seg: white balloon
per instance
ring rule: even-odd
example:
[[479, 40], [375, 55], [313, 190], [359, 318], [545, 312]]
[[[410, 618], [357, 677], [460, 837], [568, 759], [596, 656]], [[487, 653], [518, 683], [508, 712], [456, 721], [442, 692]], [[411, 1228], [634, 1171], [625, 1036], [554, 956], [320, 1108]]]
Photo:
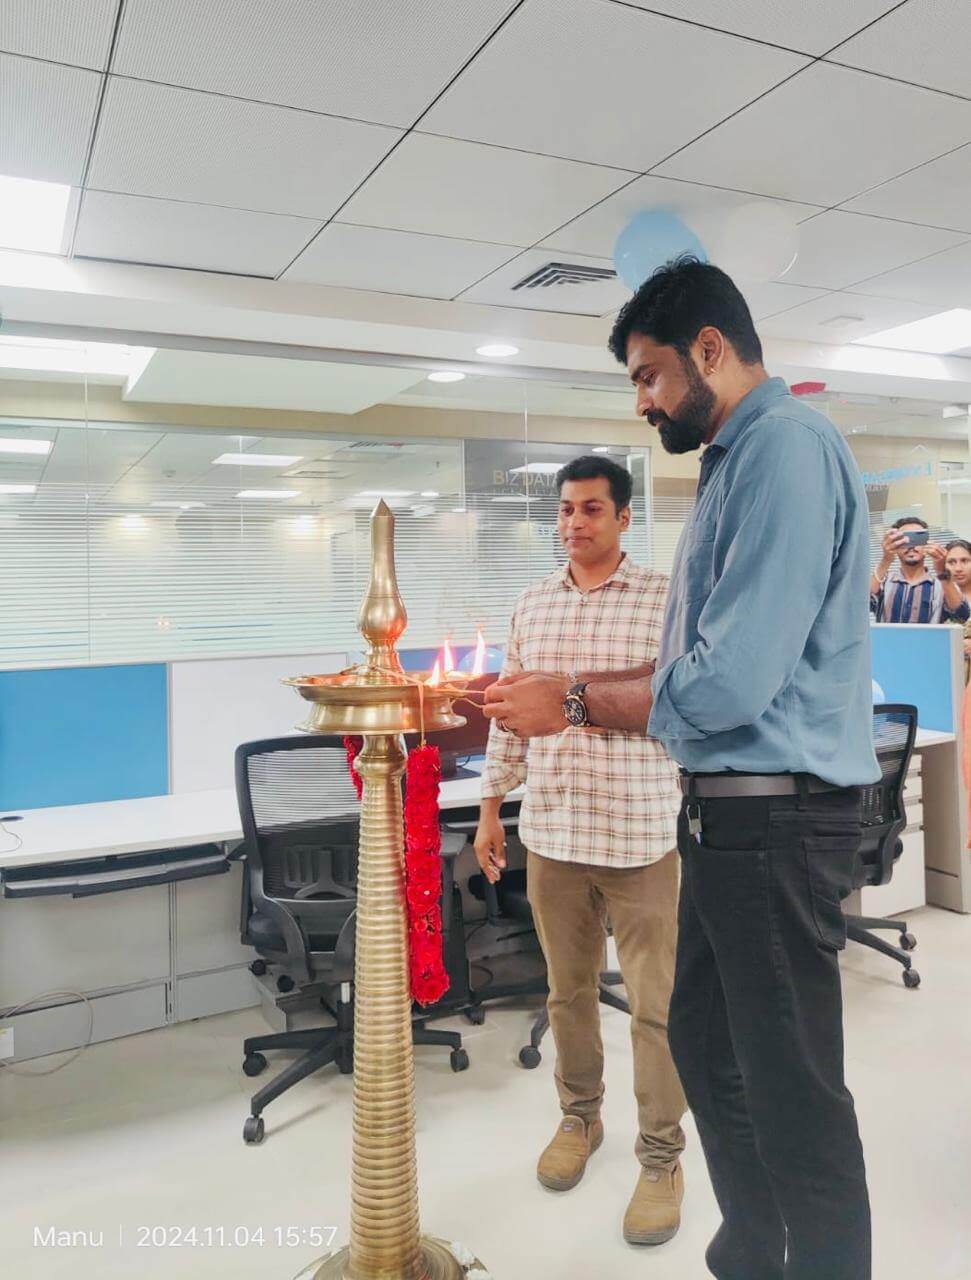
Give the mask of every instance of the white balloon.
[[794, 264], [798, 255], [799, 240], [797, 218], [785, 205], [765, 201], [753, 201], [736, 207], [724, 214], [705, 242], [710, 261], [738, 280], [769, 281], [778, 279], [786, 274]]

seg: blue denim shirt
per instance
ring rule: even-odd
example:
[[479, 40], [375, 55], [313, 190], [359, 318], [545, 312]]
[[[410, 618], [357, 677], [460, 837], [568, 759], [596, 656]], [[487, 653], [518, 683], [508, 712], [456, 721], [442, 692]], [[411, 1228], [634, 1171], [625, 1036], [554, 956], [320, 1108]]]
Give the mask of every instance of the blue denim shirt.
[[840, 786], [868, 784], [881, 776], [873, 748], [869, 607], [870, 566], [866, 491], [853, 456], [837, 429], [818, 411], [790, 395], [784, 381], [775, 377], [757, 386], [737, 407], [703, 454], [698, 497], [677, 549], [653, 693], [649, 731], [686, 770], [697, 772], [811, 773]]

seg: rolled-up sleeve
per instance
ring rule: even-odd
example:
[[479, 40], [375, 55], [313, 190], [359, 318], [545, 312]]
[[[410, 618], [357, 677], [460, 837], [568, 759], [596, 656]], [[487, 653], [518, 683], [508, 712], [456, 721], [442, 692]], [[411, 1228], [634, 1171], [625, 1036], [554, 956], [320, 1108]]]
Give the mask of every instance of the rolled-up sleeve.
[[[496, 721], [491, 721], [485, 763], [482, 774], [481, 789], [482, 799], [506, 795], [525, 781], [527, 774], [528, 741], [498, 728]], [[510, 629], [501, 673], [503, 677], [519, 673], [523, 670], [518, 637], [518, 612], [514, 610], [510, 623]]]
[[654, 702], [647, 732], [660, 740], [699, 740], [755, 723], [792, 678], [829, 587], [835, 549], [841, 534], [840, 487], [835, 467], [816, 432], [798, 423], [799, 430], [778, 431], [769, 425], [748, 435], [732, 462], [735, 472], [723, 504], [714, 541], [716, 581], [698, 619], [698, 640], [690, 650], [658, 671], [652, 683]]

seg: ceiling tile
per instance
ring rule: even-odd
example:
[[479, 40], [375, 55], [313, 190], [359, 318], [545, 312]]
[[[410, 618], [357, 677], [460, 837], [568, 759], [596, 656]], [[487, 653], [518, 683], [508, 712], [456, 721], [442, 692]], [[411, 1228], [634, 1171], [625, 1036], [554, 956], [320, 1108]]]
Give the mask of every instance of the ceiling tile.
[[[752, 195], [647, 175], [632, 182], [593, 208], [544, 239], [544, 246], [597, 256], [612, 256], [617, 236], [635, 214], [644, 210], [663, 209], [676, 213], [693, 227], [697, 225], [699, 237], [704, 241], [703, 227], [721, 215], [753, 200]], [[787, 202], [786, 207], [800, 220], [819, 212], [819, 206]]]
[[659, 174], [831, 206], [971, 139], [971, 103], [821, 62], [774, 90], [658, 168]]
[[[423, 131], [644, 171], [807, 63], [803, 57], [599, 0], [532, 0], [516, 14], [421, 122]], [[645, 66], [649, 62], [650, 101], [677, 103], [677, 109], [645, 112]], [[578, 74], [578, 51], [582, 51], [582, 74]]]
[[832, 52], [832, 60], [925, 86], [971, 97], [971, 70], [968, 63], [968, 47], [971, 40], [971, 10], [963, 0], [910, 0]]
[[10, 176], [78, 185], [81, 181], [94, 120], [102, 77], [95, 72], [0, 54], [0, 173]]
[[820, 296], [821, 290], [778, 281], [758, 282], [740, 282], [739, 286], [747, 302], [754, 320], [759, 323], [766, 318], [787, 309], [809, 301]]
[[[631, 292], [624, 283], [614, 278], [587, 283], [556, 284], [518, 289], [514, 288], [522, 279], [552, 261], [564, 260], [563, 256], [546, 249], [535, 249], [521, 255], [461, 295], [463, 301], [533, 310], [600, 316], [627, 301]], [[607, 259], [589, 258], [571, 254], [565, 260], [571, 264], [613, 270], [613, 264]]]
[[378, 228], [355, 226], [335, 222], [326, 227], [285, 273], [286, 280], [425, 297], [450, 299], [520, 252], [516, 247], [478, 243]]
[[403, 142], [341, 212], [342, 219], [359, 224], [522, 246], [528, 246], [624, 184], [632, 175], [622, 171], [449, 139], [412, 133]]
[[88, 184], [99, 189], [171, 198], [319, 219], [328, 218], [389, 150], [401, 133], [387, 128], [159, 85], [113, 78], [106, 94]]
[[964, 146], [869, 191], [848, 203], [848, 209], [939, 227], [971, 232], [971, 146]]
[[785, 278], [787, 282], [837, 289], [845, 288], [871, 276], [955, 246], [964, 240], [963, 234], [839, 211], [829, 211], [802, 223], [799, 229], [799, 255]]
[[422, 0], [420, 4], [402, 5], [400, 0], [367, 0], [367, 4], [327, 0], [215, 0], [127, 0], [113, 69], [127, 75], [388, 124], [410, 126], [471, 56], [513, 5], [511, 0]]
[[627, 0], [639, 6], [759, 40], [814, 54], [823, 53], [884, 13], [895, 0], [855, 0], [849, 5], [846, 0], [813, 0], [813, 4], [782, 3], [778, 0]]
[[102, 70], [106, 65], [118, 4], [116, 0], [20, 0], [3, 0], [0, 10], [0, 50], [83, 67]]
[[926, 304], [938, 311], [954, 307], [971, 307], [971, 242], [961, 246], [858, 283], [859, 291], [871, 295], [901, 299]]
[[833, 291], [767, 319], [758, 326], [761, 336], [839, 345], [895, 325], [923, 318], [935, 310], [912, 302], [861, 295], [857, 293]]
[[75, 244], [75, 256], [108, 259], [272, 278], [282, 271], [319, 228], [319, 222], [301, 218], [89, 190], [84, 195]]

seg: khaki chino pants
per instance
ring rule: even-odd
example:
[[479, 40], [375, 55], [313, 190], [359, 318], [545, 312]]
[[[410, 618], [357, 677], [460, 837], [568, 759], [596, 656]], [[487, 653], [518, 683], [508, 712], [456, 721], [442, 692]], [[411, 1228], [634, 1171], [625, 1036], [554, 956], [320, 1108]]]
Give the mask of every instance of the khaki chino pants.
[[527, 851], [527, 890], [537, 933], [548, 967], [550, 1026], [557, 1050], [556, 1081], [562, 1111], [591, 1120], [599, 1115], [604, 1089], [598, 982], [604, 959], [607, 920], [612, 928], [631, 1012], [631, 1032], [639, 1130], [635, 1151], [645, 1168], [671, 1168], [685, 1147], [680, 1123], [687, 1105], [668, 1047], [667, 1016], [674, 976], [679, 882], [678, 854], [674, 849], [657, 862], [633, 868], [608, 868], [548, 859]]

